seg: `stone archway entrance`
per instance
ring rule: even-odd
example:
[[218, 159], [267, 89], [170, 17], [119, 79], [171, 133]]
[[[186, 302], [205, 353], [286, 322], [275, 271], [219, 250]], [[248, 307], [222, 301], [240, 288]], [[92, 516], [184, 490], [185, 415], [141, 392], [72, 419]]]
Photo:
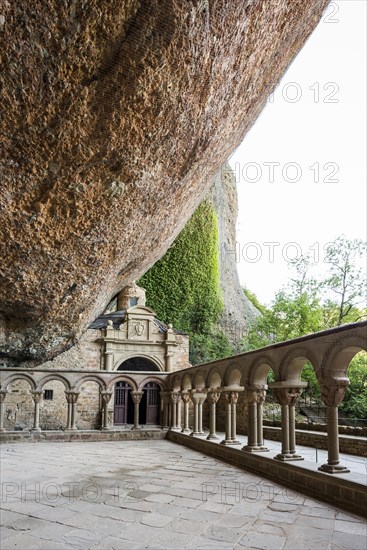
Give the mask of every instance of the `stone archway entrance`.
[[117, 425], [132, 424], [134, 419], [134, 406], [133, 401], [131, 395], [131, 386], [127, 382], [121, 381], [115, 384], [114, 407], [114, 424]]
[[123, 362], [118, 368], [117, 371], [149, 372], [153, 371], [154, 372], [160, 371], [157, 365], [151, 360], [145, 357], [132, 357]]
[[148, 382], [143, 388], [143, 396], [140, 403], [139, 416], [141, 424], [150, 425], [160, 425], [160, 393], [161, 389], [159, 385], [153, 382]]

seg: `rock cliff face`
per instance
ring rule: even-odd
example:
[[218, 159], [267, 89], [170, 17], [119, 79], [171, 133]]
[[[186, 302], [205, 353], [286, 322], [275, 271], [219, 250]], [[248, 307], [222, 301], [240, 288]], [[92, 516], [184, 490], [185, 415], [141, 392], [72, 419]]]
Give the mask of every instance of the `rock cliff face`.
[[1, 126], [0, 270], [1, 354], [8, 361], [31, 365], [52, 357], [74, 344], [92, 319], [96, 317], [118, 290], [133, 280], [164, 253], [204, 195], [219, 168], [257, 118], [268, 95], [320, 19], [328, 0], [189, 0], [181, 3], [170, 0], [109, 0], [27, 0], [20, 2], [0, 0]]
[[238, 212], [238, 205], [235, 178], [230, 166], [226, 162], [216, 177], [207, 197], [213, 205], [218, 215], [219, 251], [220, 283], [224, 308], [219, 324], [230, 339], [235, 349], [251, 322], [258, 316], [259, 312], [243, 293], [239, 280], [236, 262], [236, 224]]

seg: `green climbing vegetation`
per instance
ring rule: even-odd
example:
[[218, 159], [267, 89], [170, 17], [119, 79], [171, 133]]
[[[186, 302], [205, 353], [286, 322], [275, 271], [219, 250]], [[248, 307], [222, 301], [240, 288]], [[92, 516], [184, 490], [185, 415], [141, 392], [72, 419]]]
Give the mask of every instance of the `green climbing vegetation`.
[[194, 364], [210, 361], [234, 353], [226, 335], [217, 328], [217, 322], [223, 307], [219, 282], [218, 222], [216, 212], [209, 202], [203, 201], [165, 255], [145, 273], [137, 284], [147, 290], [147, 305], [155, 311], [159, 319], [166, 323], [172, 323], [174, 327], [186, 332], [190, 337], [190, 361]]

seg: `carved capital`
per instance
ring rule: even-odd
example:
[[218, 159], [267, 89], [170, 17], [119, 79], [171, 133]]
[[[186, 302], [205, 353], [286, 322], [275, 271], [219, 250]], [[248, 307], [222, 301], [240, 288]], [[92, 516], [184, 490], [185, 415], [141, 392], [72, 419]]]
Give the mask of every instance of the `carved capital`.
[[100, 392], [101, 397], [103, 405], [107, 405], [109, 402], [112, 396], [112, 392], [110, 391], [104, 391], [104, 390]]
[[220, 397], [220, 392], [209, 392], [207, 395], [208, 402], [211, 404], [216, 404], [218, 401]]
[[320, 387], [322, 402], [327, 406], [339, 406], [343, 399], [347, 388], [350, 382], [348, 378], [341, 378], [335, 379], [330, 379], [321, 383]]
[[181, 397], [184, 403], [188, 403], [190, 400], [190, 394], [187, 392], [183, 392], [182, 394], [181, 392]]
[[274, 396], [280, 405], [287, 405], [294, 406], [297, 402], [301, 394], [302, 388], [299, 388], [274, 388], [273, 391]]
[[225, 392], [225, 396], [226, 400], [229, 404], [237, 404], [238, 398], [238, 392]]
[[205, 400], [207, 396], [207, 392], [205, 392], [201, 390], [193, 389], [195, 390], [191, 390], [191, 399], [195, 405], [196, 404], [201, 405]]
[[65, 393], [66, 399], [68, 404], [76, 404], [80, 393], [72, 390], [66, 390]]
[[35, 391], [31, 391], [32, 397], [35, 404], [41, 402], [44, 392], [45, 391], [33, 390]]
[[172, 392], [170, 395], [170, 399], [171, 403], [176, 404], [177, 404], [180, 398], [181, 398], [179, 394], [176, 392]]
[[132, 391], [131, 394], [134, 404], [139, 404], [143, 395], [143, 392], [141, 391]]

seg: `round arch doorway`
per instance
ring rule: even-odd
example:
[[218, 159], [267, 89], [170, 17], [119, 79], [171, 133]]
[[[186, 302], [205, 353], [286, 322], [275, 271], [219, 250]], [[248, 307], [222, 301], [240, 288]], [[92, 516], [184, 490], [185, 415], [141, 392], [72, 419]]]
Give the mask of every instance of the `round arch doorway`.
[[142, 372], [160, 372], [159, 367], [151, 360], [145, 357], [133, 357], [124, 361], [117, 369], [119, 371]]

